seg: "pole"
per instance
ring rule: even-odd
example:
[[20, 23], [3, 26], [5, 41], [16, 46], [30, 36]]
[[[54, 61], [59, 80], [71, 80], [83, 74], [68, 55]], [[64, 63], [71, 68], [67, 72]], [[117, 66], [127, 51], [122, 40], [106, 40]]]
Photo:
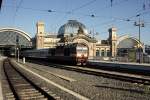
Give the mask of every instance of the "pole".
[[139, 48], [138, 46], [139, 52], [139, 63], [141, 63], [141, 56], [140, 43], [140, 36], [141, 26], [141, 22], [139, 17]]
[[94, 34], [95, 36], [94, 31], [94, 27], [93, 30], [93, 61], [94, 59]]
[[93, 30], [93, 61], [94, 59], [94, 28]]
[[18, 63], [19, 61], [19, 47], [18, 49]]
[[140, 41], [141, 37], [140, 34], [141, 36], [141, 27], [144, 27], [144, 23], [142, 23], [140, 17], [139, 16], [141, 15], [139, 14], [135, 17], [139, 17], [139, 21], [138, 23], [136, 22], [135, 21], [134, 25], [139, 27], [139, 41], [137, 49], [138, 47], [139, 57], [138, 61], [139, 60], [138, 62], [141, 63], [141, 52], [142, 48], [140, 44], [141, 44], [141, 39]]
[[19, 35], [16, 35], [16, 44], [17, 52], [18, 54], [17, 53], [18, 63], [19, 61]]
[[16, 54], [17, 56], [16, 49], [17, 49], [15, 44], [15, 61], [16, 59]]

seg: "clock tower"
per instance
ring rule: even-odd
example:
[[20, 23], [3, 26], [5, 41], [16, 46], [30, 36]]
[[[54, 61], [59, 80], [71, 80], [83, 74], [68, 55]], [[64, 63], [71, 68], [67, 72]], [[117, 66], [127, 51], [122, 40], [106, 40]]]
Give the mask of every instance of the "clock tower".
[[109, 38], [111, 49], [110, 47], [111, 51], [111, 55], [112, 57], [116, 57], [117, 53], [116, 55], [117, 51], [117, 45], [116, 47], [117, 38], [117, 34], [116, 33], [117, 29], [114, 27], [113, 27], [108, 30], [109, 32]]
[[44, 23], [42, 22], [38, 22], [36, 26], [37, 27], [36, 40], [36, 49], [40, 49], [44, 48], [44, 39], [45, 35], [44, 28]]

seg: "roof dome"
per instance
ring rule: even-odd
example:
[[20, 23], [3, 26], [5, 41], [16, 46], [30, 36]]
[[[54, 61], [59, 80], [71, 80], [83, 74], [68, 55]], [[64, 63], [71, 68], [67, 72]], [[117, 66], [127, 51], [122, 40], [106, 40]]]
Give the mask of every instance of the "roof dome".
[[84, 34], [88, 34], [88, 32], [84, 24], [81, 23], [76, 20], [68, 20], [68, 22], [60, 27], [58, 33], [58, 37], [62, 37], [67, 36], [77, 35], [79, 28], [79, 27], [83, 29]]

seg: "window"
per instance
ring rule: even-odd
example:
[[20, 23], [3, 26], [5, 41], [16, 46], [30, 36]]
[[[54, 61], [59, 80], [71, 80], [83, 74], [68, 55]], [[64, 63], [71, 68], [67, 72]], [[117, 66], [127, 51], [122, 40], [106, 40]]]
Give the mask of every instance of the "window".
[[107, 55], [106, 56], [110, 57], [111, 55], [110, 54], [110, 50], [107, 50]]
[[99, 57], [100, 55], [100, 51], [98, 50], [96, 50], [96, 57]]
[[104, 57], [105, 51], [103, 49], [101, 52], [101, 56]]

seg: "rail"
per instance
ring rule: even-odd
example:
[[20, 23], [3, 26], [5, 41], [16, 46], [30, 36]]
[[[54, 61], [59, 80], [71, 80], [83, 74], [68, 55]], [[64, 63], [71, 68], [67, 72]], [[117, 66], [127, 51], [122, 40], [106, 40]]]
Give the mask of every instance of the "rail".
[[9, 60], [7, 59], [6, 59], [3, 64], [4, 70], [4, 72], [8, 81], [8, 83], [11, 89], [16, 100], [29, 99], [35, 99], [50, 100], [56, 100], [51, 96], [45, 91], [40, 87], [35, 84], [35, 83], [30, 80], [25, 76], [16, 68], [12, 65], [11, 64]]

